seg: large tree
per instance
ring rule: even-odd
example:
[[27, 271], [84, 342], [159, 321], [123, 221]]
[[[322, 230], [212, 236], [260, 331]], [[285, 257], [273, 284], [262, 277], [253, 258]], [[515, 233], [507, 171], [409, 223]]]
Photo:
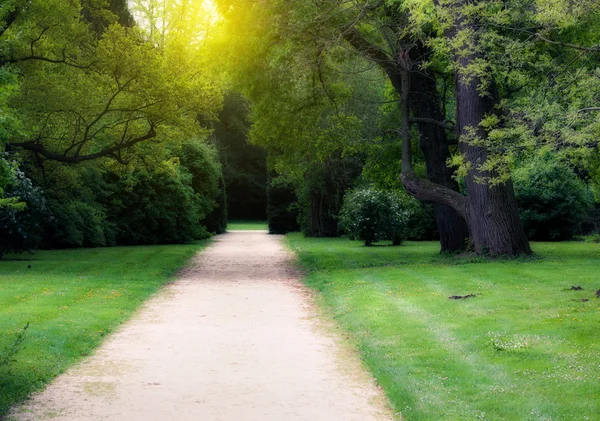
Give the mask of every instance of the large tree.
[[15, 2], [4, 11], [4, 29], [0, 35], [0, 66], [18, 76], [19, 87], [10, 97], [8, 104], [19, 113], [20, 130], [14, 130], [6, 141], [11, 150], [23, 149], [32, 152], [38, 157], [72, 164], [108, 157], [124, 162], [129, 151], [142, 142], [174, 137], [189, 138], [202, 135], [198, 117], [212, 118], [220, 106], [221, 94], [219, 86], [207, 69], [205, 55], [199, 49], [185, 48], [184, 37], [190, 34], [170, 33], [168, 39], [162, 40], [170, 46], [158, 45], [146, 27], [127, 27], [132, 23], [123, 3], [99, 1], [64, 2], [55, 0], [36, 0], [23, 4]]

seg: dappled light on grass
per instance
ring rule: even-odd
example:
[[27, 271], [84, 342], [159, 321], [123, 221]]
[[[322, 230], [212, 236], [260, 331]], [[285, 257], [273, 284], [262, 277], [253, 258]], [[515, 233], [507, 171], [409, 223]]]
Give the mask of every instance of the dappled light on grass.
[[[572, 420], [597, 419], [600, 406], [600, 333], [597, 328], [600, 322], [600, 301], [594, 295], [600, 287], [600, 245], [579, 243], [533, 243], [538, 258], [491, 261], [480, 258], [473, 262], [461, 257], [438, 255], [438, 243], [408, 243], [398, 248], [367, 248], [356, 242], [340, 239], [305, 239], [297, 234], [287, 237], [291, 248], [298, 252], [301, 265], [308, 269], [307, 284], [321, 292], [323, 306], [350, 334], [365, 362], [385, 389], [395, 408], [410, 420], [473, 420], [482, 419], [529, 420], [551, 419]], [[468, 300], [450, 300], [449, 296], [475, 294]], [[570, 290], [573, 285], [581, 286], [583, 290]]]

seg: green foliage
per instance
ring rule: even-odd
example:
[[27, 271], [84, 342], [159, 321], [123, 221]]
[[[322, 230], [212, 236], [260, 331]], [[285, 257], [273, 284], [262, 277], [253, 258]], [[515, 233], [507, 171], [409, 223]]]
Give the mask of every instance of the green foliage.
[[54, 199], [48, 201], [48, 208], [52, 216], [46, 223], [45, 240], [46, 247], [97, 247], [114, 245], [114, 228], [106, 219], [106, 210], [102, 205], [96, 202], [86, 202], [78, 200], [64, 201]]
[[223, 176], [220, 176], [218, 183], [218, 193], [214, 200], [215, 200], [214, 208], [206, 217], [202, 222], [206, 227], [207, 231], [213, 234], [221, 234], [226, 232], [228, 219], [228, 209], [226, 184]]
[[580, 224], [586, 219], [594, 204], [594, 198], [590, 189], [573, 172], [566, 164], [556, 160], [552, 153], [546, 152], [533, 158], [517, 168], [514, 172], [513, 177], [515, 188], [515, 193], [520, 210], [520, 215], [529, 239], [558, 241], [572, 238]]
[[128, 245], [183, 243], [202, 238], [207, 238], [209, 234], [200, 222], [206, 217], [205, 198], [195, 193], [191, 185], [191, 175], [186, 169], [171, 162], [166, 162], [154, 171], [130, 173], [113, 180], [113, 194], [106, 205], [108, 217], [115, 224], [115, 239], [117, 244]]
[[164, 151], [162, 157], [156, 157], [156, 162], [147, 162], [144, 168], [136, 162], [128, 168], [116, 165], [99, 168], [96, 163], [67, 167], [59, 163], [46, 163], [43, 173], [34, 166], [30, 171], [36, 174], [36, 180], [43, 185], [48, 201], [48, 213], [52, 216], [44, 220], [44, 247], [48, 248], [112, 246], [116, 245], [180, 243], [205, 238], [211, 233], [223, 232], [226, 221], [226, 212], [221, 171], [215, 150], [203, 141], [189, 141]]
[[398, 192], [380, 190], [372, 188], [359, 188], [347, 193], [344, 199], [344, 203], [340, 215], [340, 226], [351, 239], [361, 239], [366, 246], [370, 246], [375, 242], [382, 240], [392, 240], [394, 245], [400, 245], [406, 238], [408, 234], [408, 224], [411, 213], [410, 202]]
[[[14, 174], [14, 178], [4, 192], [5, 197], [9, 202], [10, 206], [0, 207], [0, 259], [6, 252], [19, 253], [35, 249], [42, 242], [42, 222], [46, 214], [46, 202], [40, 189], [35, 187], [30, 180], [20, 169], [16, 168]], [[14, 197], [15, 201], [10, 202]]]

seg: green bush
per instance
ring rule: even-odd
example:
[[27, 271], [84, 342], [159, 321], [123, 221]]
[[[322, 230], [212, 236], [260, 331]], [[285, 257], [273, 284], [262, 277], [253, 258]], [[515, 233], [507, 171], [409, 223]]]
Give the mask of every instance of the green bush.
[[188, 141], [165, 152], [165, 160], [131, 168], [116, 167], [98, 168], [91, 165], [67, 167], [59, 164], [47, 165], [45, 179], [50, 217], [45, 220], [44, 248], [58, 248], [181, 243], [205, 238], [211, 234], [223, 232], [226, 221], [226, 210], [221, 168], [215, 150], [201, 141]]
[[209, 237], [209, 234], [201, 222], [206, 216], [206, 198], [196, 194], [191, 185], [191, 175], [185, 168], [165, 163], [162, 167], [150, 172], [138, 172], [121, 177], [113, 186], [115, 193], [107, 204], [108, 219], [115, 224], [116, 243], [122, 245], [160, 244], [183, 243]]
[[46, 232], [47, 238], [45, 242], [49, 245], [62, 248], [81, 247], [98, 247], [112, 245], [111, 240], [107, 241], [107, 237], [112, 238], [112, 235], [107, 235], [108, 227], [110, 225], [106, 220], [106, 216], [104, 208], [97, 203], [93, 202], [90, 203], [78, 200], [74, 200], [63, 202], [55, 199], [48, 202], [48, 208], [51, 209], [52, 216], [46, 223]]
[[225, 181], [223, 177], [221, 164], [218, 161], [217, 151], [203, 142], [191, 142], [184, 143], [180, 156], [181, 165], [191, 174], [191, 185], [198, 198], [201, 211], [206, 216], [201, 222], [206, 228], [207, 231], [214, 234], [220, 234], [225, 232], [227, 224], [227, 217], [228, 213], [227, 204], [227, 195]]
[[521, 220], [530, 239], [541, 241], [557, 241], [571, 239], [580, 224], [584, 221], [594, 205], [593, 195], [584, 182], [575, 175], [571, 168], [559, 161], [548, 152], [532, 159], [516, 169], [513, 175], [515, 193], [520, 211]]
[[351, 239], [358, 239], [363, 240], [366, 246], [371, 246], [374, 242], [382, 240], [392, 240], [394, 245], [399, 245], [408, 236], [408, 225], [412, 211], [406, 199], [399, 191], [386, 191], [370, 188], [363, 188], [348, 192], [345, 197], [340, 216], [340, 226]]
[[30, 179], [19, 169], [15, 168], [11, 178], [6, 183], [6, 187], [4, 191], [4, 198], [8, 200], [15, 199], [15, 205], [0, 207], [0, 259], [5, 252], [20, 253], [33, 250], [38, 247], [42, 240], [42, 224], [46, 210], [46, 202], [40, 189], [34, 186]]

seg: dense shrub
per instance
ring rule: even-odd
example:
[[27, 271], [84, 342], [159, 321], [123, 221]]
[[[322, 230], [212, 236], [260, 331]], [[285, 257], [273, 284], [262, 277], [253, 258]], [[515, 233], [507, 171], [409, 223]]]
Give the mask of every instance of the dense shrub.
[[210, 233], [215, 234], [221, 234], [226, 232], [228, 217], [228, 211], [227, 198], [226, 183], [222, 175], [219, 180], [218, 187], [219, 191], [217, 196], [215, 199], [215, 207], [202, 222]]
[[577, 228], [586, 218], [593, 205], [593, 195], [583, 181], [579, 179], [567, 165], [555, 159], [549, 152], [531, 160], [515, 170], [513, 176], [516, 197], [519, 206], [521, 219], [529, 238], [533, 240], [552, 241], [558, 241], [572, 238]]
[[191, 185], [191, 175], [185, 168], [165, 162], [161, 167], [151, 172], [139, 172], [120, 177], [112, 187], [117, 194], [111, 195], [111, 199], [106, 205], [109, 220], [115, 224], [115, 236], [117, 244], [126, 245], [181, 243], [208, 237], [209, 234], [201, 222], [212, 208], [206, 208], [206, 199], [195, 193]]
[[162, 161], [156, 160], [141, 168], [133, 166], [126, 168], [110, 165], [99, 169], [97, 165], [67, 167], [59, 164], [48, 164], [44, 176], [37, 178], [45, 183], [50, 215], [44, 222], [44, 248], [58, 248], [179, 243], [205, 238], [211, 234], [223, 232], [226, 221], [226, 210], [221, 169], [215, 149], [204, 143], [191, 141], [175, 147], [164, 155], [172, 157]]
[[225, 232], [228, 214], [226, 185], [223, 177], [221, 165], [218, 160], [217, 152], [207, 144], [200, 142], [187, 142], [182, 146], [182, 150], [180, 154], [180, 159], [181, 165], [191, 174], [191, 186], [196, 194], [198, 203], [200, 210], [205, 216], [200, 223], [205, 226], [207, 231], [216, 234], [220, 234]]
[[[7, 182], [4, 191], [5, 199], [15, 199], [13, 205], [0, 207], [0, 259], [5, 252], [19, 253], [32, 250], [38, 247], [42, 240], [42, 222], [45, 216], [46, 206], [45, 200], [40, 189], [33, 186], [32, 181], [17, 167], [12, 174], [12, 179]], [[17, 200], [19, 204], [15, 205]]]
[[272, 234], [284, 234], [288, 232], [298, 231], [299, 227], [298, 223], [297, 198], [294, 186], [290, 181], [282, 177], [272, 178], [269, 182], [267, 190], [267, 216], [269, 231]]
[[99, 204], [94, 202], [90, 203], [78, 200], [65, 201], [49, 200], [48, 207], [51, 211], [52, 216], [46, 223], [46, 238], [45, 243], [50, 246], [66, 248], [75, 247], [95, 247], [112, 245], [114, 233], [107, 228], [111, 225], [106, 220], [106, 215], [104, 207]]
[[346, 194], [340, 216], [340, 226], [351, 239], [358, 239], [363, 240], [366, 246], [371, 246], [373, 242], [381, 240], [392, 240], [394, 245], [399, 245], [408, 236], [408, 225], [412, 211], [411, 207], [401, 193], [394, 191], [385, 191], [372, 188], [364, 188], [351, 191]]

